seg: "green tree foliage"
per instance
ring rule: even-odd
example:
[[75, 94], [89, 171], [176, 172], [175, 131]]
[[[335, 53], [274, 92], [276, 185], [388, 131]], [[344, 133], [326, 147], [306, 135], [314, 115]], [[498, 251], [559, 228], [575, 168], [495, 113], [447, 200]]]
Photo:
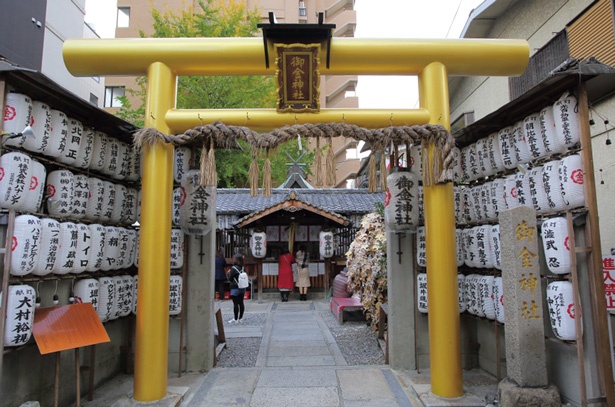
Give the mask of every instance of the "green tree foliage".
[[[179, 11], [162, 11], [155, 9], [151, 11], [154, 22], [152, 38], [201, 37], [251, 37], [258, 33], [257, 25], [260, 21], [260, 13], [257, 9], [248, 11], [244, 3], [234, 0], [208, 0], [199, 2], [197, 6]], [[212, 76], [208, 77], [191, 76], [178, 78], [177, 107], [183, 109], [272, 108], [276, 103], [275, 78], [270, 76]], [[219, 187], [249, 187], [248, 171], [252, 157], [250, 146], [242, 144], [242, 150], [229, 150], [217, 149], [216, 153]], [[127, 93], [140, 100], [139, 106], [133, 106], [127, 97], [120, 98], [123, 106], [118, 112], [118, 116], [140, 127], [144, 126], [144, 113], [146, 90], [146, 77], [139, 77], [136, 81], [136, 89], [126, 89]], [[270, 152], [272, 167], [272, 184], [275, 188], [286, 179], [286, 164], [288, 160], [285, 151], [295, 157], [299, 155], [296, 141], [278, 147], [277, 152]], [[313, 153], [306, 155], [306, 163], [310, 166], [313, 159]], [[259, 157], [259, 168], [263, 168], [264, 157]], [[145, 32], [140, 32], [141, 37], [146, 37]]]

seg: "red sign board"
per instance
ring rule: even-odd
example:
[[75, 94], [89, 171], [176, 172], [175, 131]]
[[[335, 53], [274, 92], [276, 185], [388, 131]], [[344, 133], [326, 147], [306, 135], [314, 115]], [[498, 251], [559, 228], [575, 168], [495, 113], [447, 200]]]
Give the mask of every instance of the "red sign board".
[[318, 70], [319, 64], [319, 56], [320, 44], [276, 44], [277, 58], [278, 97], [277, 110], [284, 112], [303, 112], [307, 111], [314, 112], [319, 110], [319, 84], [320, 74]]

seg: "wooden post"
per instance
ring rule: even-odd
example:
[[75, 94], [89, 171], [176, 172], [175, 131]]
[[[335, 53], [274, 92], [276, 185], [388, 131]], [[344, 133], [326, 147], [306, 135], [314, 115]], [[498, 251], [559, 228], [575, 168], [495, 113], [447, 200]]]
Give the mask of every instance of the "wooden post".
[[78, 347], [76, 348], [75, 349], [75, 364], [76, 386], [76, 407], [80, 407], [81, 396], [80, 389], [81, 384], [80, 375], [80, 352]]
[[55, 373], [54, 394], [54, 407], [58, 407], [59, 403], [59, 394], [60, 372], [60, 352], [56, 352], [55, 357]]
[[[5, 246], [2, 250], [4, 257], [1, 292], [5, 293], [2, 297], [0, 308], [2, 312], [0, 315], [0, 340], [3, 341], [6, 322], [6, 314], [8, 299], [8, 292], [11, 258], [11, 247], [13, 235], [15, 219], [15, 211], [11, 209], [8, 213], [8, 218], [5, 242]], [[2, 382], [3, 360], [3, 351], [0, 355], [0, 383]]]
[[258, 302], [262, 304], [263, 294], [263, 286], [264, 284], [262, 272], [262, 259], [258, 259], [256, 265], [257, 278], [258, 290]]

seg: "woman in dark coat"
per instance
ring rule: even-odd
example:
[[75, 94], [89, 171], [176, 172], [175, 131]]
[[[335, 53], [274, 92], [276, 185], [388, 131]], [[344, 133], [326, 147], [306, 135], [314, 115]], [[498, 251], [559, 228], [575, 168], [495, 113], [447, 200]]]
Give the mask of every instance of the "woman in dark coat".
[[294, 287], [294, 280], [292, 266], [295, 262], [294, 256], [285, 248], [279, 258], [278, 284], [278, 288], [281, 294], [281, 302], [288, 302], [290, 292]]
[[228, 280], [230, 284], [230, 293], [233, 305], [234, 318], [227, 322], [232, 323], [238, 323], [242, 321], [245, 309], [244, 300], [245, 288], [238, 288], [238, 284], [237, 284], [240, 272], [243, 270], [244, 264], [244, 257], [241, 253], [234, 254], [234, 264], [231, 268], [228, 274]]
[[215, 256], [215, 280], [216, 290], [218, 293], [220, 302], [224, 299], [225, 285], [227, 278], [225, 271], [227, 264], [226, 260], [223, 255], [221, 249], [217, 249]]

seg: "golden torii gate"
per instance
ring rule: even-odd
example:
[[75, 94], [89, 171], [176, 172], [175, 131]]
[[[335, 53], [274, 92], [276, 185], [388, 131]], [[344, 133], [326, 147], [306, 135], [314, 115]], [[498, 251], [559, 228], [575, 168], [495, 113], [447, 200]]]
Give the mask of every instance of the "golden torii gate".
[[[419, 82], [420, 109], [402, 110], [323, 109], [318, 113], [277, 113], [275, 109], [248, 109], [184, 110], [175, 108], [178, 76], [209, 75], [275, 75], [274, 52], [270, 43], [268, 68], [264, 63], [263, 41], [259, 38], [185, 38], [149, 39], [71, 39], [64, 43], [63, 54], [67, 69], [76, 76], [148, 75], [145, 125], [166, 134], [179, 134], [195, 126], [221, 121], [228, 125], [247, 126], [253, 129], [269, 129], [293, 124], [343, 122], [369, 128], [378, 128], [396, 125], [440, 124], [450, 130], [448, 75], [481, 76], [513, 76], [523, 73], [529, 58], [529, 46], [525, 40], [450, 40], [334, 38], [330, 44], [331, 65], [320, 69], [322, 75], [417, 75]], [[152, 401], [164, 398], [167, 390], [168, 314], [171, 217], [173, 170], [173, 145], [158, 142], [143, 150], [143, 167], [138, 300], [135, 361], [134, 396], [135, 401]], [[429, 314], [430, 363], [432, 392], [440, 397], [451, 398], [463, 396], [458, 303], [453, 183], [424, 187], [424, 200], [427, 247]], [[427, 154], [433, 161], [433, 146]]]

